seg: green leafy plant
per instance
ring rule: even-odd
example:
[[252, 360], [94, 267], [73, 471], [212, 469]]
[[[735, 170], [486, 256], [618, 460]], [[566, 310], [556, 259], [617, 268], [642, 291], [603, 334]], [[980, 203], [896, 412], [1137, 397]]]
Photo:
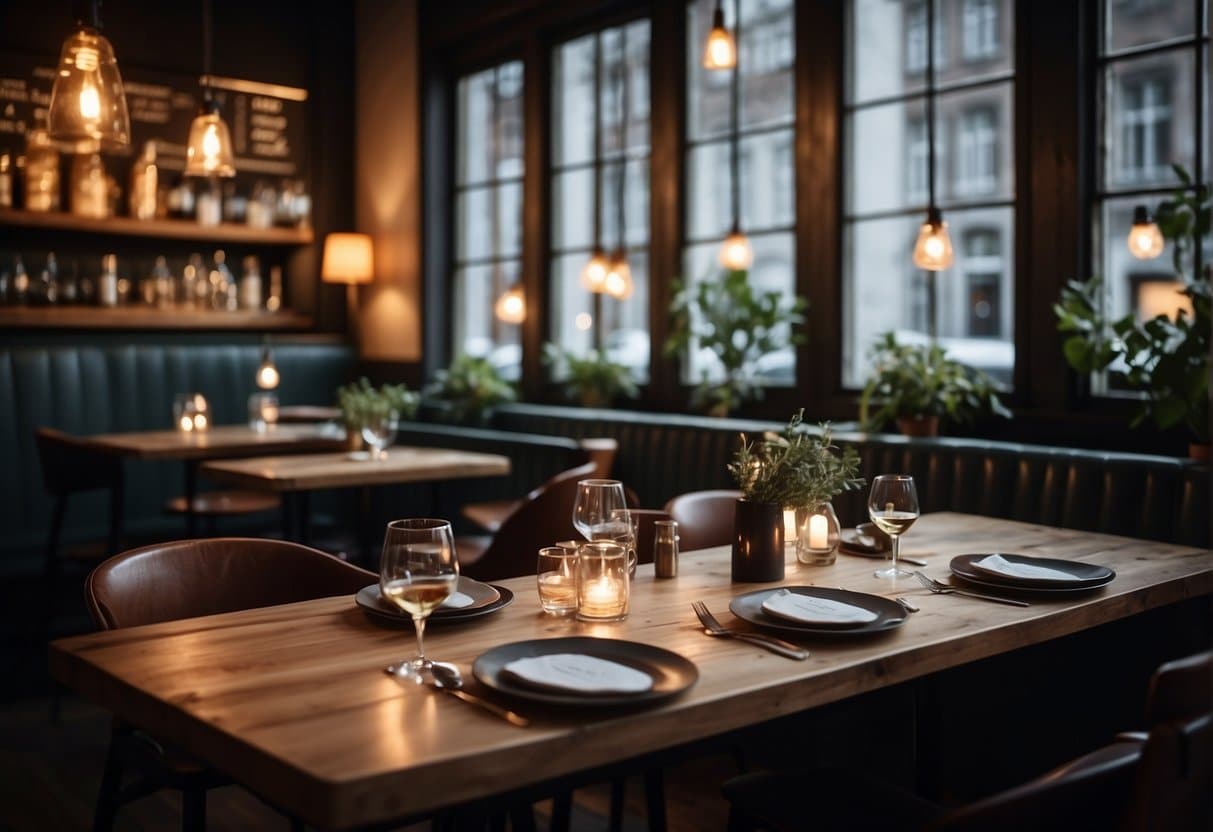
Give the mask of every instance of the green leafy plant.
[[448, 368], [437, 372], [434, 380], [425, 390], [427, 396], [447, 404], [452, 418], [460, 422], [483, 422], [493, 408], [500, 404], [514, 401], [518, 398], [514, 386], [503, 378], [498, 370], [485, 358], [462, 355], [452, 361]]
[[688, 286], [679, 281], [674, 282], [675, 294], [670, 308], [671, 330], [663, 349], [667, 356], [685, 355], [690, 348], [707, 348], [718, 358], [725, 372], [725, 379], [712, 381], [705, 369], [691, 400], [691, 407], [706, 410], [712, 415], [726, 415], [747, 401], [762, 398], [762, 386], [756, 383], [756, 362], [764, 356], [804, 341], [804, 336], [794, 328], [803, 323], [808, 300], [796, 296], [789, 305], [777, 291], [756, 292], [750, 284], [746, 270], [729, 270], [718, 278]]
[[1172, 268], [1184, 287], [1178, 291], [1191, 303], [1191, 313], [1180, 307], [1174, 320], [1162, 315], [1140, 322], [1133, 312], [1110, 322], [1102, 312], [1100, 279], [1068, 282], [1054, 308], [1060, 332], [1067, 333], [1062, 352], [1071, 368], [1086, 375], [1107, 370], [1114, 380], [1143, 395], [1130, 426], [1137, 427], [1148, 419], [1164, 430], [1183, 425], [1197, 444], [1209, 442], [1209, 364], [1213, 301], [1208, 264], [1202, 274], [1195, 274], [1194, 253], [1210, 232], [1211, 209], [1208, 185], [1196, 185], [1183, 166], [1172, 166], [1182, 185], [1156, 210], [1156, 221], [1165, 239], [1172, 243]]
[[605, 407], [622, 395], [635, 400], [639, 395], [639, 389], [629, 368], [625, 365], [611, 360], [605, 352], [592, 349], [582, 357], [553, 343], [548, 343], [544, 349], [544, 362], [552, 372], [553, 376], [562, 380], [568, 395], [586, 407]]
[[374, 416], [394, 412], [400, 419], [410, 419], [415, 415], [419, 402], [419, 395], [415, 392], [409, 391], [405, 385], [385, 385], [376, 389], [365, 376], [357, 381], [337, 388], [337, 399], [343, 422], [348, 429], [359, 431]]
[[884, 334], [874, 347], [871, 354], [876, 370], [866, 383], [860, 399], [860, 420], [868, 430], [878, 430], [896, 419], [935, 417], [943, 424], [959, 424], [971, 422], [979, 415], [989, 412], [1010, 419], [1011, 414], [998, 397], [993, 380], [981, 371], [946, 357], [944, 349], [937, 344], [912, 345], [898, 343], [894, 334], [890, 332]]
[[833, 444], [829, 423], [820, 425], [820, 435], [816, 435], [803, 428], [803, 409], [794, 414], [781, 433], [765, 433], [761, 440], [747, 443], [743, 434], [740, 446], [728, 468], [745, 499], [752, 502], [773, 503], [782, 506], [804, 506], [830, 500], [840, 492], [862, 488], [865, 480], [858, 476], [859, 456], [853, 447], [839, 448]]

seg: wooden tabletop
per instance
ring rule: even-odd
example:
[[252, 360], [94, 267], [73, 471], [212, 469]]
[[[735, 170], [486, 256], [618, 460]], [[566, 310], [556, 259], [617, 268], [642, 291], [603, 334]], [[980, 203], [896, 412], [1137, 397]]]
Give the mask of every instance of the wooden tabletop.
[[510, 471], [510, 461], [506, 456], [448, 449], [399, 446], [389, 448], [385, 459], [371, 460], [364, 453], [356, 455], [347, 452], [263, 457], [206, 463], [199, 470], [209, 478], [238, 487], [280, 492], [379, 485], [507, 475]]
[[[928, 593], [910, 579], [895, 589], [922, 608], [899, 629], [871, 639], [800, 640], [813, 651], [809, 661], [793, 662], [740, 642], [705, 637], [689, 605], [700, 598], [728, 625], [739, 624], [726, 612], [730, 598], [757, 586], [730, 584], [727, 548], [683, 553], [677, 579], [656, 580], [650, 565], [639, 568], [629, 620], [615, 624], [588, 624], [546, 617], [539, 612], [533, 577], [502, 582], [517, 594], [513, 606], [473, 622], [428, 628], [426, 644], [430, 657], [456, 662], [469, 678], [472, 660], [490, 647], [519, 640], [579, 635], [633, 640], [674, 650], [698, 664], [700, 679], [690, 691], [663, 706], [637, 712], [561, 714], [532, 706], [514, 705], [534, 721], [522, 730], [429, 688], [402, 685], [382, 673], [383, 665], [413, 653], [412, 633], [370, 624], [349, 596], [64, 639], [51, 644], [50, 667], [56, 679], [153, 733], [211, 762], [271, 801], [322, 827], [343, 828], [396, 818], [490, 795], [743, 727], [1065, 635], [1180, 600], [1213, 593], [1213, 553], [1186, 547], [944, 512], [923, 517], [904, 539], [904, 552], [929, 559], [928, 575], [944, 577], [950, 556], [996, 545], [1003, 551], [1045, 554], [1107, 565], [1119, 573], [1113, 584], [1092, 594], [1040, 601], [1025, 609]], [[830, 567], [789, 566], [786, 584], [814, 584], [894, 595], [889, 582], [873, 578], [874, 560], [843, 556]]]
[[204, 432], [184, 432], [176, 430], [141, 431], [92, 435], [84, 438], [87, 443], [104, 452], [146, 460], [178, 459], [185, 460], [213, 459], [254, 453], [269, 454], [324, 450], [340, 445], [342, 441], [331, 432], [326, 432], [313, 426], [278, 425], [265, 432], [258, 432], [245, 425], [217, 425]]

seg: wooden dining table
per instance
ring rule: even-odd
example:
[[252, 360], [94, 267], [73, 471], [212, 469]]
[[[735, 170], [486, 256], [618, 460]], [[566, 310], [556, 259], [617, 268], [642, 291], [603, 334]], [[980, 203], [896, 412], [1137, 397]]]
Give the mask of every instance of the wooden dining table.
[[522, 729], [428, 687], [406, 686], [382, 673], [384, 666], [413, 652], [410, 630], [378, 627], [346, 596], [62, 639], [50, 645], [50, 667], [55, 679], [120, 716], [214, 765], [263, 797], [318, 827], [340, 829], [379, 824], [510, 793], [832, 703], [1213, 593], [1213, 553], [1207, 550], [961, 514], [924, 515], [905, 538], [906, 551], [929, 552], [927, 573], [942, 579], [951, 556], [996, 544], [1003, 551], [1053, 556], [1109, 566], [1118, 574], [1109, 586], [1089, 593], [1033, 599], [1026, 609], [927, 591], [912, 580], [875, 579], [872, 560], [842, 556], [830, 567], [799, 566], [791, 556], [784, 584], [826, 586], [907, 598], [921, 609], [893, 631], [871, 638], [796, 639], [812, 652], [807, 661], [792, 661], [739, 641], [706, 637], [690, 607], [699, 599], [727, 626], [741, 625], [726, 610], [737, 594], [780, 584], [733, 584], [728, 547], [682, 553], [677, 578], [656, 580], [651, 566], [641, 566], [633, 585], [630, 616], [623, 623], [591, 624], [541, 615], [533, 576], [504, 581], [516, 600], [499, 612], [462, 623], [427, 628], [427, 655], [457, 664], [470, 681], [472, 660], [490, 648], [515, 641], [576, 635], [636, 641], [674, 651], [696, 663], [699, 681], [676, 698], [648, 709], [563, 712], [522, 702], [506, 702], [532, 720]]

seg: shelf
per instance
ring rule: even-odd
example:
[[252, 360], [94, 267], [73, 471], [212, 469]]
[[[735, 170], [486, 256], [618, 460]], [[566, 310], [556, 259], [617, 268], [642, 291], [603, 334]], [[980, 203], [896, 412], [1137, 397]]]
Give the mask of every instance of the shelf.
[[301, 246], [313, 243], [315, 233], [309, 228], [278, 228], [260, 229], [238, 224], [226, 223], [215, 226], [204, 226], [192, 221], [167, 219], [141, 220], [125, 217], [98, 219], [77, 216], [64, 212], [46, 213], [0, 208], [0, 227], [55, 230], [114, 236], [270, 246]]
[[221, 312], [171, 308], [165, 309], [133, 306], [109, 308], [78, 306], [56, 307], [0, 307], [0, 329], [124, 329], [128, 330], [255, 331], [307, 330], [312, 326], [312, 320], [304, 315], [289, 311], [273, 313], [258, 311]]

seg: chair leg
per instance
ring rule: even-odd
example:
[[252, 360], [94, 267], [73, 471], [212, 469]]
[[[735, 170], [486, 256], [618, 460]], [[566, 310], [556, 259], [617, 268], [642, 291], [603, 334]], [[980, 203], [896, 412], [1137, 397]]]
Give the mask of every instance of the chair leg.
[[665, 832], [667, 825], [663, 778], [663, 771], [659, 768], [654, 768], [645, 772], [644, 779], [646, 801], [648, 820], [648, 827], [651, 832]]
[[608, 828], [609, 832], [621, 832], [623, 819], [626, 782], [625, 778], [618, 778], [611, 781], [610, 786], [610, 798]]
[[182, 826], [183, 832], [205, 832], [206, 824], [206, 791], [204, 787], [196, 786], [191, 786], [182, 790], [182, 803], [183, 809]]
[[514, 832], [536, 832], [536, 824], [532, 804], [526, 803], [512, 807], [509, 812], [510, 822]]
[[118, 806], [118, 796], [122, 779], [122, 763], [113, 736], [111, 737], [94, 814], [93, 832], [108, 832], [112, 830]]
[[554, 795], [552, 806], [552, 813], [549, 828], [550, 832], [568, 832], [571, 821], [572, 801], [573, 791], [566, 790]]

